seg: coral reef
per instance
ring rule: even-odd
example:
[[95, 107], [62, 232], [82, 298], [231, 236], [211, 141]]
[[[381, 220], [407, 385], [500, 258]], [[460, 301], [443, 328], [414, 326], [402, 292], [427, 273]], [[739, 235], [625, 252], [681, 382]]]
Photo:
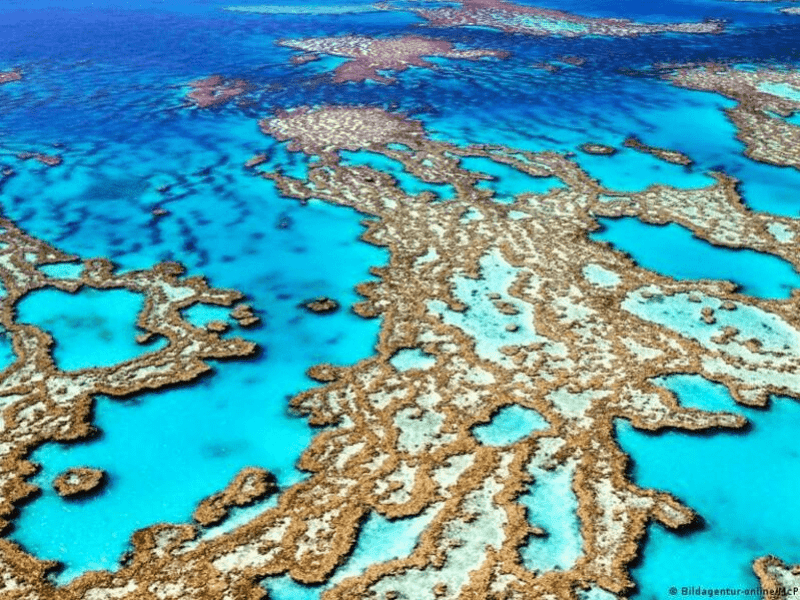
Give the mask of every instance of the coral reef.
[[35, 152], [23, 152], [16, 155], [19, 160], [35, 160], [49, 167], [57, 166], [63, 163], [63, 159], [57, 155], [51, 155]]
[[106, 476], [104, 471], [88, 467], [77, 467], [69, 469], [56, 477], [53, 483], [53, 487], [60, 496], [67, 498], [72, 498], [84, 496], [94, 493], [105, 483]]
[[618, 151], [612, 146], [592, 142], [588, 142], [583, 144], [578, 148], [583, 152], [588, 154], [597, 155], [613, 155]]
[[265, 469], [254, 467], [248, 467], [241, 471], [224, 490], [205, 499], [199, 504], [193, 515], [193, 519], [201, 525], [207, 527], [218, 523], [227, 517], [230, 508], [247, 506], [275, 492], [277, 488], [273, 475]]
[[314, 60], [321, 55], [328, 55], [344, 57], [351, 59], [334, 69], [334, 82], [338, 83], [363, 81], [368, 79], [381, 83], [393, 83], [395, 79], [382, 75], [380, 71], [402, 72], [410, 66], [430, 68], [434, 66], [422, 57], [429, 56], [474, 60], [487, 57], [504, 59], [508, 56], [508, 52], [482, 49], [466, 50], [456, 50], [451, 42], [419, 36], [405, 36], [394, 38], [374, 38], [362, 36], [343, 36], [339, 37], [325, 37], [278, 41], [280, 45], [305, 52], [292, 58], [293, 64], [302, 64]]
[[654, 156], [659, 159], [670, 163], [685, 166], [692, 166], [693, 160], [684, 154], [675, 150], [665, 149], [645, 144], [635, 136], [630, 136], [624, 141], [623, 145], [628, 148]]
[[[646, 34], [673, 33], [698, 34], [720, 33], [724, 28], [722, 22], [710, 20], [692, 23], [671, 23], [653, 24], [639, 23], [624, 19], [597, 18], [585, 17], [563, 11], [513, 3], [509, 0], [459, 0], [458, 5], [433, 8], [413, 8], [416, 14], [437, 27], [453, 27], [476, 26], [493, 28], [509, 33], [518, 33], [537, 36], [558, 36], [571, 37], [588, 36], [633, 37]], [[391, 4], [387, 3], [386, 7], [391, 8]]]
[[722, 64], [710, 63], [690, 65], [670, 71], [665, 76], [675, 85], [695, 90], [715, 92], [737, 101], [736, 107], [724, 109], [727, 116], [737, 129], [737, 138], [746, 145], [745, 154], [754, 160], [776, 165], [800, 168], [800, 127], [785, 120], [800, 110], [800, 72], [793, 68], [764, 67], [755, 69], [744, 69]]
[[339, 309], [339, 303], [330, 298], [324, 297], [319, 297], [314, 299], [303, 302], [301, 305], [308, 310], [315, 313], [328, 314], [335, 312]]
[[[600, 217], [635, 217], [652, 224], [679, 223], [710, 244], [773, 253], [800, 269], [797, 220], [752, 212], [741, 202], [734, 179], [717, 172], [710, 186], [688, 190], [656, 185], [635, 193], [606, 189], [565, 156], [550, 152], [535, 153], [496, 145], [460, 146], [430, 139], [419, 122], [375, 108], [319, 107], [280, 112], [260, 124], [264, 132], [316, 158], [304, 180], [277, 173], [264, 173], [287, 197], [302, 201], [313, 197], [369, 215], [365, 241], [390, 249], [390, 263], [371, 272], [379, 278], [357, 286], [364, 299], [353, 308], [362, 317], [383, 317], [374, 355], [352, 366], [319, 365], [308, 372], [320, 385], [293, 398], [290, 404], [321, 429], [298, 463], [309, 477], [282, 492], [276, 502], [248, 522], [222, 534], [208, 537], [195, 525], [157, 525], [135, 533], [130, 559], [115, 572], [89, 572], [64, 587], [54, 587], [40, 575], [52, 565], [38, 562], [10, 543], [0, 542], [0, 581], [20, 595], [33, 598], [202, 599], [262, 598], [266, 592], [257, 584], [261, 578], [287, 573], [299, 583], [325, 583], [353, 550], [363, 519], [373, 511], [390, 519], [426, 514], [430, 522], [410, 555], [375, 565], [326, 589], [323, 599], [579, 598], [589, 588], [621, 596], [632, 588], [629, 572], [649, 523], [659, 522], [674, 530], [694, 522], [696, 513], [669, 494], [635, 485], [614, 434], [615, 420], [625, 419], [641, 430], [742, 428], [747, 422], [741, 415], [685, 407], [653, 378], [679, 373], [697, 374], [725, 385], [739, 403], [763, 407], [771, 393], [800, 397], [798, 294], [781, 301], [742, 296], [731, 281], [677, 281], [638, 267], [628, 256], [589, 238]], [[529, 519], [518, 497], [547, 472], [568, 467], [582, 539], [581, 555], [561, 571], [523, 568], [519, 549], [529, 537], [548, 533]], [[557, 177], [564, 185], [543, 193], [521, 193], [513, 203], [494, 202], [494, 191], [477, 187], [480, 176], [459, 166], [462, 157], [483, 157], [535, 177]], [[341, 149], [366, 149], [400, 161], [408, 172], [428, 183], [450, 182], [458, 194], [444, 202], [429, 191], [409, 196], [390, 175], [365, 166], [345, 166], [338, 155]], [[509, 405], [537, 411], [548, 425], [519, 440], [499, 447], [481, 444], [471, 431]], [[431, 358], [422, 365], [397, 369], [390, 360], [405, 349], [419, 349]], [[191, 337], [218, 344], [232, 343], [195, 331]], [[84, 279], [95, 282], [98, 269], [89, 267]]]
[[219, 75], [215, 75], [202, 79], [193, 81], [188, 84], [192, 90], [186, 94], [186, 100], [198, 108], [207, 108], [221, 105], [244, 93], [247, 89], [248, 85], [244, 80], [228, 80]]
[[22, 74], [16, 70], [0, 72], [0, 85], [11, 82], [18, 81], [22, 79]]

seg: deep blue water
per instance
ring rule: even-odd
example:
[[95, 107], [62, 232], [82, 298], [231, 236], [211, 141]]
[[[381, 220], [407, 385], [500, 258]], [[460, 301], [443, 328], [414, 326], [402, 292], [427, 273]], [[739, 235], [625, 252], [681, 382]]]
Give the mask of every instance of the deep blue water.
[[[8, 0], [0, 13], [0, 70], [20, 67], [25, 81], [0, 87], [0, 162], [19, 173], [0, 189], [1, 211], [37, 236], [84, 257], [111, 256], [123, 269], [148, 267], [159, 260], [179, 260], [214, 284], [244, 290], [264, 321], [262, 329], [231, 332], [257, 341], [265, 352], [255, 361], [215, 363], [215, 374], [190, 387], [145, 395], [128, 402], [98, 398], [96, 416], [101, 438], [72, 446], [44, 445], [32, 457], [44, 467], [34, 480], [45, 493], [22, 509], [11, 537], [41, 557], [65, 561], [64, 581], [90, 568], [113, 568], [134, 529], [159, 521], [185, 521], [200, 498], [223, 487], [241, 467], [253, 464], [273, 469], [283, 487], [303, 477], [293, 464], [314, 433], [303, 420], [286, 412], [287, 397], [312, 385], [303, 372], [318, 361], [348, 364], [370, 354], [380, 325], [343, 311], [322, 319], [297, 308], [302, 299], [322, 295], [335, 298], [346, 308], [359, 299], [351, 287], [369, 277], [367, 267], [386, 263], [386, 253], [356, 240], [363, 231], [356, 212], [311, 202], [304, 206], [280, 197], [273, 185], [241, 169], [255, 153], [267, 153], [273, 166], [301, 177], [306, 159], [261, 135], [255, 122], [275, 108], [328, 102], [396, 107], [423, 121], [437, 138], [460, 143], [500, 143], [524, 149], [572, 152], [586, 140], [619, 146], [632, 133], [648, 144], [681, 150], [696, 160], [690, 170], [626, 149], [609, 158], [576, 153], [575, 160], [608, 187], [638, 191], [658, 182], [686, 188], [709, 184], [708, 171], [721, 169], [740, 179], [745, 201], [756, 210], [797, 216], [800, 172], [751, 162], [722, 111], [734, 103], [712, 94], [675, 89], [651, 73], [631, 78], [619, 69], [644, 68], [654, 62], [731, 59], [747, 62], [797, 62], [800, 19], [778, 14], [773, 4], [701, 0], [619, 1], [542, 0], [538, 5], [595, 15], [658, 21], [721, 18], [729, 22], [730, 34], [715, 36], [645, 36], [633, 39], [530, 38], [474, 29], [449, 30], [426, 27], [411, 13], [363, 13], [320, 17], [229, 13], [213, 2], [179, 0], [168, 2], [112, 0], [100, 6], [88, 0]], [[755, 424], [751, 434], [645, 436], [620, 428], [620, 437], [635, 457], [637, 481], [672, 489], [705, 516], [711, 530], [680, 538], [653, 528], [637, 578], [644, 598], [663, 593], [663, 583], [684, 568], [687, 580], [744, 581], [747, 562], [763, 549], [794, 561], [793, 534], [776, 531], [778, 508], [745, 514], [759, 487], [739, 484], [749, 476], [761, 486], [773, 485], [749, 464], [766, 455], [778, 474], [794, 472], [790, 433], [796, 404], [781, 400], [768, 412], [748, 411]], [[274, 45], [276, 38], [342, 34], [423, 33], [465, 45], [512, 51], [506, 62], [437, 60], [435, 71], [411, 68], [392, 86], [365, 84], [332, 85], [321, 69], [337, 60], [291, 67], [292, 50]], [[785, 297], [797, 276], [770, 258], [714, 249], [665, 227], [666, 241], [639, 228], [613, 229], [604, 232], [639, 259], [672, 276], [733, 278], [754, 296]], [[143, 350], [133, 342], [135, 308], [129, 297], [109, 312], [83, 292], [72, 312], [92, 310], [93, 325], [54, 320], [43, 305], [47, 291], [25, 300], [20, 312], [54, 333], [58, 363], [68, 369], [100, 363], [99, 346], [111, 334], [114, 361]], [[180, 107], [186, 82], [215, 73], [244, 78], [254, 84], [247, 103], [202, 112]], [[98, 498], [68, 504], [51, 492], [51, 480], [63, 469], [81, 464], [108, 469], [110, 485]], [[562, 567], [575, 557], [570, 510], [550, 525], [564, 545], [527, 550], [527, 564]], [[410, 552], [417, 534], [407, 522], [385, 523], [375, 516], [353, 558], [377, 552], [381, 535], [396, 536], [399, 552]], [[496, 178], [486, 184], [501, 202], [517, 191], [546, 191], [552, 182], [526, 180], [491, 163], [472, 166]], [[551, 74], [531, 69], [529, 64], [565, 54], [585, 56], [588, 66]], [[413, 194], [428, 188], [446, 199], [449, 188], [417, 181], [384, 159], [381, 165]], [[59, 152], [65, 164], [52, 169], [12, 158], [20, 150]], [[193, 308], [187, 317], [198, 325], [225, 314]], [[725, 460], [742, 452], [748, 460], [736, 480]], [[662, 240], [681, 249], [672, 265], [664, 262]], [[488, 354], [508, 336], [483, 331]], [[484, 281], [507, 275], [502, 264], [489, 265]], [[0, 367], [12, 361], [6, 338], [0, 338]], [[157, 220], [150, 212], [160, 206], [170, 214]], [[716, 469], [710, 483], [702, 480], [703, 469]], [[289, 583], [274, 593], [295, 597]], [[775, 497], [796, 506], [779, 486]], [[163, 487], [159, 496], [150, 493], [153, 480]], [[684, 270], [702, 261], [703, 270]], [[469, 326], [487, 328], [480, 318]]]

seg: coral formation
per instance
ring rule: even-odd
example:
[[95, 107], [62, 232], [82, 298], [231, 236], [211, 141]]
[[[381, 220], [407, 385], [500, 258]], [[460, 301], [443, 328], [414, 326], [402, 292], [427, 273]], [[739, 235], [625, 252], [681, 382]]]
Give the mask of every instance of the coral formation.
[[319, 297], [314, 299], [303, 302], [301, 305], [308, 310], [315, 313], [328, 314], [335, 312], [339, 309], [339, 303], [332, 299], [327, 297]]
[[66, 498], [73, 498], [88, 495], [96, 492], [104, 484], [106, 475], [104, 471], [88, 467], [76, 467], [67, 470], [55, 478], [53, 485], [54, 488], [59, 495]]
[[0, 72], [0, 85], [11, 82], [18, 81], [22, 79], [22, 75], [19, 71], [14, 70], [10, 71]]
[[394, 38], [374, 38], [362, 36], [322, 37], [315, 38], [284, 40], [278, 41], [280, 45], [303, 51], [304, 54], [293, 56], [293, 64], [303, 64], [316, 59], [321, 55], [328, 55], [344, 57], [351, 59], [336, 68], [334, 72], [334, 82], [338, 83], [363, 81], [368, 79], [381, 83], [393, 83], [395, 79], [380, 74], [380, 70], [400, 72], [411, 66], [430, 68], [434, 66], [422, 57], [432, 56], [456, 59], [476, 60], [484, 57], [504, 58], [508, 57], [508, 52], [482, 49], [466, 50], [458, 50], [448, 41], [410, 35]]
[[193, 81], [188, 84], [192, 90], [186, 94], [187, 101], [199, 108], [207, 108], [221, 105], [242, 94], [247, 90], [247, 83], [243, 80], [228, 80], [219, 75], [215, 75], [202, 79]]
[[218, 523], [227, 517], [230, 508], [246, 506], [269, 495], [277, 490], [274, 477], [269, 471], [256, 467], [249, 467], [241, 470], [224, 490], [205, 499], [199, 504], [193, 514], [193, 519], [201, 525], [207, 527]]
[[737, 101], [737, 106], [725, 109], [725, 113], [737, 129], [737, 137], [746, 145], [745, 154], [752, 159], [770, 164], [800, 168], [800, 127], [786, 120], [800, 109], [800, 72], [793, 68], [764, 67], [753, 69], [747, 69], [716, 63], [690, 65], [670, 71], [666, 75], [674, 85], [695, 90], [715, 92]]
[[645, 144], [635, 136], [630, 136], [624, 141], [623, 145], [628, 148], [654, 156], [659, 159], [670, 163], [685, 166], [692, 166], [693, 160], [684, 154], [675, 150], [661, 148]]
[[[720, 33], [725, 28], [721, 22], [710, 20], [692, 23], [669, 23], [653, 24], [639, 23], [625, 19], [598, 18], [586, 17], [562, 11], [514, 3], [509, 0], [458, 0], [457, 5], [432, 8], [413, 8], [416, 14], [436, 27], [453, 27], [476, 26], [493, 28], [509, 33], [518, 33], [537, 36], [558, 36], [571, 37], [588, 36], [633, 37], [645, 34], [674, 33], [695, 34]], [[391, 4], [387, 3], [386, 7], [391, 8]]]
[[[390, 263], [371, 272], [379, 278], [357, 286], [364, 299], [353, 308], [362, 317], [383, 317], [375, 355], [352, 366], [319, 365], [308, 372], [320, 385], [293, 398], [290, 404], [321, 429], [298, 463], [309, 474], [251, 520], [225, 533], [207, 537], [194, 525], [157, 525], [135, 533], [130, 559], [115, 572], [90, 572], [63, 587], [54, 587], [41, 576], [47, 567], [8, 542], [0, 543], [0, 581], [31, 598], [263, 598], [260, 578], [287, 573], [302, 583], [324, 583], [352, 552], [362, 521], [371, 511], [392, 519], [425, 514], [431, 519], [411, 555], [373, 565], [356, 576], [337, 581], [322, 598], [548, 598], [574, 599], [590, 588], [618, 595], [631, 591], [629, 564], [637, 557], [648, 522], [679, 529], [695, 521], [696, 513], [666, 492], [638, 487], [629, 478], [627, 458], [614, 438], [615, 421], [623, 418], [643, 430], [741, 428], [747, 423], [741, 415], [682, 407], [673, 393], [653, 383], [654, 378], [677, 373], [697, 374], [725, 385], [739, 403], [763, 407], [772, 392], [800, 398], [798, 294], [784, 301], [743, 296], [732, 281], [679, 281], [642, 269], [626, 255], [589, 238], [600, 217], [636, 217], [650, 224], [679, 223], [713, 245], [773, 253], [800, 269], [800, 222], [752, 212], [742, 202], [733, 179], [719, 172], [708, 187], [684, 190], [656, 184], [640, 192], [617, 192], [601, 185], [565, 156], [490, 145], [460, 146], [429, 138], [419, 122], [375, 108], [321, 107], [283, 111], [261, 122], [262, 131], [316, 158], [304, 180], [279, 173], [263, 173], [288, 197], [300, 201], [315, 198], [367, 214], [365, 241], [390, 249]], [[555, 469], [569, 469], [583, 548], [572, 564], [558, 571], [522, 567], [519, 550], [529, 537], [548, 533], [529, 519], [518, 496]], [[463, 156], [489, 159], [533, 177], [556, 177], [564, 184], [545, 193], [520, 193], [513, 203], [494, 202], [494, 191], [478, 187], [479, 175], [460, 166]], [[451, 183], [457, 196], [444, 202], [430, 192], [407, 195], [391, 176], [367, 166], [348, 166], [339, 159], [341, 149], [370, 150], [400, 161], [408, 172], [429, 183]], [[509, 405], [537, 411], [548, 425], [508, 445], [482, 445], [471, 431]], [[391, 361], [401, 350], [420, 349], [429, 360], [398, 369]], [[114, 276], [88, 264], [86, 282]], [[215, 344], [233, 344], [192, 329], [192, 338]]]

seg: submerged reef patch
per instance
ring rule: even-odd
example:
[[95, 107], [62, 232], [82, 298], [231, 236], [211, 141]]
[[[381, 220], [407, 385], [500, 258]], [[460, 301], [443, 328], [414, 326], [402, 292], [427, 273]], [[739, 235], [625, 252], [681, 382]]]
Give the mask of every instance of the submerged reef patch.
[[47, 166], [51, 167], [60, 165], [63, 161], [62, 157], [57, 155], [51, 155], [35, 152], [22, 152], [16, 155], [17, 159], [25, 161], [28, 160], [35, 160]]
[[277, 41], [279, 45], [303, 51], [305, 54], [295, 56], [291, 61], [295, 64], [303, 64], [317, 59], [322, 55], [345, 57], [351, 59], [334, 69], [333, 79], [335, 83], [354, 82], [372, 80], [381, 83], [393, 83], [396, 79], [380, 74], [380, 71], [404, 71], [411, 66], [430, 68], [434, 65], [422, 57], [429, 56], [473, 60], [488, 57], [504, 59], [508, 56], [509, 52], [483, 49], [459, 50], [449, 41], [419, 36], [405, 36], [394, 38], [374, 38], [362, 36], [341, 36], [283, 40]]
[[248, 88], [247, 82], [243, 80], [230, 80], [218, 75], [214, 75], [206, 78], [193, 81], [188, 84], [191, 89], [186, 95], [186, 100], [198, 108], [207, 108], [221, 105], [244, 93]]
[[16, 81], [20, 81], [22, 78], [21, 72], [16, 70], [0, 72], [0, 85]]
[[[357, 315], [383, 318], [374, 355], [352, 366], [319, 365], [308, 372], [320, 385], [292, 398], [291, 407], [322, 428], [297, 465], [309, 474], [249, 521], [214, 537], [203, 538], [195, 525], [157, 525], [135, 533], [129, 558], [116, 572], [90, 572], [63, 587], [52, 586], [41, 574], [46, 567], [10, 543], [0, 543], [0, 576], [26, 595], [60, 599], [165, 597], [186, 599], [263, 597], [262, 578], [287, 575], [300, 584], [323, 584], [345, 564], [369, 515], [393, 520], [425, 514], [430, 520], [410, 554], [381, 562], [333, 583], [323, 593], [323, 599], [586, 598], [627, 594], [633, 587], [629, 571], [651, 522], [678, 529], [696, 521], [695, 511], [667, 493], [632, 483], [628, 459], [615, 438], [615, 421], [624, 418], [642, 431], [740, 429], [747, 423], [741, 414], [684, 406], [655, 380], [673, 374], [697, 375], [725, 385], [739, 403], [764, 407], [770, 393], [800, 397], [800, 378], [791, 371], [800, 359], [800, 296], [777, 300], [747, 297], [726, 281], [681, 281], [644, 269], [624, 254], [589, 238], [600, 218], [630, 216], [651, 224], [678, 223], [713, 245], [772, 253], [800, 269], [797, 220], [750, 212], [740, 200], [734, 179], [716, 172], [709, 186], [690, 190], [654, 185], [641, 192], [620, 192], [604, 187], [564, 155], [489, 145], [462, 146], [431, 139], [418, 121], [375, 108], [323, 106], [281, 112], [260, 122], [264, 132], [315, 158], [302, 178], [274, 171], [261, 174], [297, 202], [314, 198], [367, 215], [365, 241], [391, 250], [389, 265], [371, 269], [376, 278], [357, 286], [364, 299], [353, 307]], [[554, 177], [564, 184], [544, 192], [519, 193], [508, 203], [493, 202], [494, 190], [480, 187], [481, 175], [460, 166], [468, 156], [492, 160], [533, 177]], [[341, 150], [369, 150], [401, 162], [406, 171], [428, 183], [450, 182], [457, 194], [445, 202], [431, 193], [409, 195], [391, 176], [369, 166], [344, 164]], [[553, 524], [526, 509], [525, 492], [535, 489], [559, 487], [580, 530], [555, 531]], [[482, 444], [472, 433], [506, 406], [541, 415], [541, 422], [494, 445]], [[187, 336], [214, 345], [235, 343], [189, 328]], [[554, 534], [565, 539], [563, 545], [529, 544], [531, 539]], [[98, 269], [89, 267], [81, 280], [96, 281]], [[558, 568], [529, 571], [524, 562]], [[788, 241], [779, 242], [771, 232], [778, 226]]]
[[675, 150], [661, 148], [645, 144], [635, 136], [630, 136], [624, 140], [623, 146], [647, 154], [649, 154], [659, 159], [669, 163], [685, 166], [689, 166], [693, 165], [694, 161], [684, 154]]

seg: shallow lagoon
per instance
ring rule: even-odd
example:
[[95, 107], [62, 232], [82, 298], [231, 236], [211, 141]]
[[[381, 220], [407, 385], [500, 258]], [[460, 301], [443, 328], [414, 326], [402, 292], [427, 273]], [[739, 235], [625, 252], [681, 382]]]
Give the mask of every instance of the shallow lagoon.
[[144, 331], [136, 329], [137, 314], [143, 309], [144, 299], [141, 295], [125, 290], [105, 290], [83, 289], [74, 294], [52, 289], [34, 291], [22, 299], [17, 306], [19, 322], [39, 326], [51, 334], [55, 341], [53, 356], [57, 367], [63, 370], [73, 370], [94, 367], [108, 367], [165, 347], [167, 340], [163, 337], [145, 345], [136, 343], [135, 337]]

